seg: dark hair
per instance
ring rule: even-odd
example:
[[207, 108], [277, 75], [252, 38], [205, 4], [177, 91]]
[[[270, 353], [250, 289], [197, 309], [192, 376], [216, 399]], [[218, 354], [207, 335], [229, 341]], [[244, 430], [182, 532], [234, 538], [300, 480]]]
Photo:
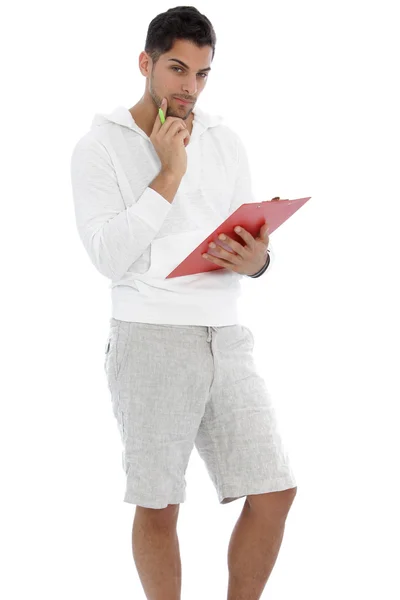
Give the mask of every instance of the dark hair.
[[215, 53], [216, 37], [212, 24], [206, 16], [202, 14], [193, 6], [178, 6], [158, 15], [150, 22], [147, 33], [145, 45], [145, 50], [151, 57], [155, 65], [162, 54], [170, 51], [176, 39], [187, 40], [191, 41], [199, 47], [203, 47], [208, 45], [212, 47], [212, 61]]

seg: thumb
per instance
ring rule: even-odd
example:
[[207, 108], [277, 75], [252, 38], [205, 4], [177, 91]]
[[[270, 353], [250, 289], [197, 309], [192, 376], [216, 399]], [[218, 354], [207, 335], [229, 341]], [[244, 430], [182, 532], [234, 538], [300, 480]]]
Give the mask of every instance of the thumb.
[[268, 233], [269, 229], [268, 223], [264, 223], [260, 229], [259, 234], [259, 235], [256, 239], [256, 241], [260, 241], [265, 242], [266, 238], [268, 237]]
[[266, 221], [262, 227], [261, 226], [260, 233], [262, 237], [266, 237], [268, 235], [269, 227], [268, 223]]

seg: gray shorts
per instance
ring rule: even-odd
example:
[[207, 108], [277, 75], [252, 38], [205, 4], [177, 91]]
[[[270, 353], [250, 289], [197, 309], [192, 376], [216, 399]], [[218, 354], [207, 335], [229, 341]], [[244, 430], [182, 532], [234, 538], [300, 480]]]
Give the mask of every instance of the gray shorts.
[[184, 502], [186, 498], [185, 473], [194, 444], [203, 461], [216, 490], [219, 502], [224, 504], [247, 495], [283, 490], [297, 486], [278, 428], [275, 412], [265, 382], [258, 372], [253, 357], [254, 338], [249, 328], [238, 324], [215, 327], [210, 326], [155, 324], [123, 321], [111, 318], [105, 353], [104, 367], [111, 396], [113, 413], [116, 418], [122, 442], [122, 464], [126, 477], [125, 502], [157, 509]]

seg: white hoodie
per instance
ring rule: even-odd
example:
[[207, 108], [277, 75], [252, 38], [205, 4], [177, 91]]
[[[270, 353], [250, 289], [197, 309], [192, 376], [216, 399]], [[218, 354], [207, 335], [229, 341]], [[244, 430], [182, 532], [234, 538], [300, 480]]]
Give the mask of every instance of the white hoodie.
[[[240, 281], [244, 276], [225, 268], [197, 274], [166, 279], [168, 274], [233, 212], [243, 203], [256, 202], [252, 192], [248, 160], [243, 144], [237, 134], [222, 122], [222, 117], [209, 115], [195, 106], [191, 138], [187, 148], [187, 169], [172, 203], [148, 186], [160, 172], [161, 162], [150, 139], [136, 123], [127, 108], [119, 106], [110, 114], [96, 114], [89, 132], [79, 139], [73, 150], [71, 160], [71, 176], [76, 222], [80, 238], [92, 262], [100, 273], [111, 280], [112, 317], [119, 320], [163, 324], [222, 326], [239, 323], [237, 300], [241, 293]], [[269, 270], [274, 259], [271, 243]]]

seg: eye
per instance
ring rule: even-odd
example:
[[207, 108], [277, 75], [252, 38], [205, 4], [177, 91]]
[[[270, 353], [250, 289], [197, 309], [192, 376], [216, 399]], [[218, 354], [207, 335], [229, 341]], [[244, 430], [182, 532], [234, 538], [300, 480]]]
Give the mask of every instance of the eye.
[[[171, 67], [172, 70], [177, 69], [182, 71], [183, 69], [180, 67], [172, 66], [174, 67]], [[208, 74], [206, 73], [199, 73], [200, 75], [204, 75], [203, 79], [205, 79], [206, 78]]]

